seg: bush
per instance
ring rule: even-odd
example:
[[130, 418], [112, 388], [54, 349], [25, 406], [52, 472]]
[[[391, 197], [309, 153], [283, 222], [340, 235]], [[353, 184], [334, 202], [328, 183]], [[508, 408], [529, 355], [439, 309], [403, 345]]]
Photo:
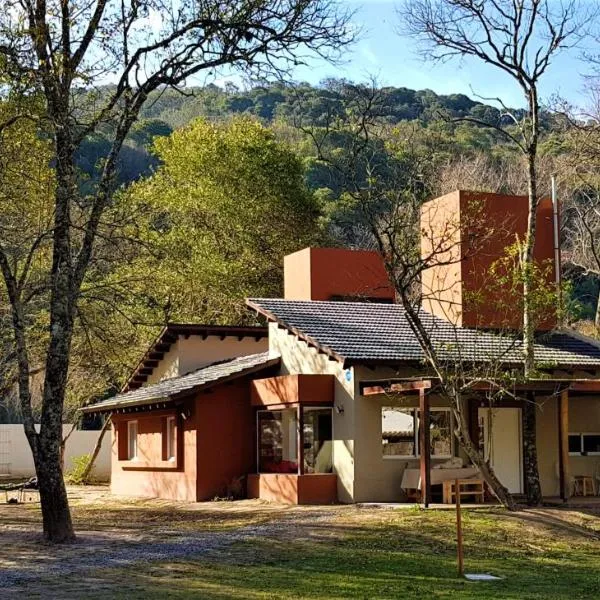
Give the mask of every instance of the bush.
[[70, 484], [81, 485], [88, 483], [83, 478], [92, 456], [91, 454], [86, 454], [79, 456], [71, 458], [72, 467], [66, 474], [65, 480]]

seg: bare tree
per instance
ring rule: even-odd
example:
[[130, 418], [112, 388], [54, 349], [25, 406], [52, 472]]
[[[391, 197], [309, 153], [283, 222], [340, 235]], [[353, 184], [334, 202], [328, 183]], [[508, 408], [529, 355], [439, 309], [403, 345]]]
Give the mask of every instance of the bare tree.
[[[348, 15], [334, 0], [192, 0], [174, 3], [163, 0], [7, 0], [0, 15], [0, 89], [5, 96], [40, 94], [39, 111], [21, 110], [0, 124], [2, 130], [23, 119], [34, 120], [52, 143], [52, 160], [56, 174], [51, 241], [48, 338], [46, 348], [40, 433], [36, 433], [30, 402], [29, 351], [23, 302], [39, 242], [34, 241], [23, 259], [13, 260], [10, 247], [0, 242], [0, 266], [11, 307], [12, 325], [18, 369], [19, 394], [26, 435], [31, 446], [39, 482], [45, 539], [58, 543], [75, 539], [60, 462], [61, 424], [77, 305], [107, 208], [111, 204], [118, 156], [129, 131], [152, 91], [184, 85], [190, 77], [204, 74], [208, 79], [220, 69], [227, 73], [235, 70], [262, 76], [285, 73], [312, 54], [332, 59], [353, 38]], [[76, 164], [77, 151], [88, 136], [100, 128], [112, 134], [111, 148], [103, 162], [93, 191], [83, 196]]]
[[[369, 227], [372, 246], [379, 249], [407, 320], [423, 352], [429, 373], [436, 383], [432, 391], [447, 401], [454, 415], [455, 435], [468, 458], [479, 470], [492, 491], [504, 505], [511, 509], [515, 507], [514, 499], [499, 479], [470, 432], [467, 405], [468, 398], [485, 397], [490, 407], [503, 398], [515, 399], [514, 383], [523, 379], [522, 369], [512, 370], [506, 366], [521, 351], [521, 336], [507, 328], [499, 330], [495, 337], [496, 351], [475, 357], [461, 341], [465, 331], [453, 324], [452, 314], [446, 319], [435, 318], [423, 308], [447, 290], [427, 290], [423, 285], [423, 276], [429, 269], [451, 267], [465, 258], [460, 252], [458, 240], [469, 238], [470, 252], [476, 252], [488, 239], [510, 224], [497, 223], [492, 228], [476, 208], [468, 215], [455, 216], [434, 230], [422, 215], [423, 202], [429, 186], [422, 181], [419, 155], [411, 162], [404, 139], [396, 140], [381, 118], [383, 97], [376, 84], [346, 86], [345, 113], [314, 127], [296, 123], [313, 142], [318, 158], [329, 166], [346, 199], [350, 198], [361, 210], [365, 224]], [[499, 302], [498, 310], [514, 311], [514, 293], [504, 306]], [[475, 337], [490, 334], [482, 330], [467, 332]], [[341, 151], [332, 141], [346, 140]], [[505, 288], [495, 295], [500, 299], [507, 296]], [[402, 152], [397, 152], [398, 143], [402, 144]]]
[[[507, 75], [514, 80], [522, 92], [527, 106], [524, 117], [519, 118], [498, 100], [503, 107], [503, 118], [509, 121], [510, 127], [491, 123], [517, 147], [524, 158], [529, 202], [529, 208], [527, 228], [521, 251], [521, 262], [523, 297], [523, 348], [526, 376], [530, 377], [534, 371], [534, 332], [531, 299], [533, 284], [533, 254], [536, 231], [536, 211], [539, 198], [538, 174], [536, 166], [541, 129], [540, 121], [541, 105], [539, 94], [539, 84], [556, 55], [572, 47], [580, 41], [593, 16], [580, 0], [561, 2], [542, 0], [403, 0], [399, 13], [406, 31], [423, 43], [422, 52], [429, 60], [442, 61], [457, 57], [473, 57]], [[542, 501], [537, 460], [532, 456], [525, 459], [528, 502], [534, 506]], [[525, 431], [535, 432], [535, 405], [527, 403], [524, 410]], [[535, 450], [535, 440], [526, 440], [525, 449]], [[477, 123], [477, 119], [467, 119]]]

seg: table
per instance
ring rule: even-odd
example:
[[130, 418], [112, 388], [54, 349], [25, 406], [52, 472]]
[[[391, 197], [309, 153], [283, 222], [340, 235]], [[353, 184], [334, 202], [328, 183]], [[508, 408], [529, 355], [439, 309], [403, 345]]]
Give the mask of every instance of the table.
[[[460, 479], [469, 479], [479, 475], [479, 470], [475, 467], [465, 467], [456, 469], [430, 469], [430, 481], [431, 485], [442, 484], [444, 481]], [[407, 468], [404, 472], [401, 483], [401, 488], [405, 490], [421, 489], [421, 474], [420, 469]]]

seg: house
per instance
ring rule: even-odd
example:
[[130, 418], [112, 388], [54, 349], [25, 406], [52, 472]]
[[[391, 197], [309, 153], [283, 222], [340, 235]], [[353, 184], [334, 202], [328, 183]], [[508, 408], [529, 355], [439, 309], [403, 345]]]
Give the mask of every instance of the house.
[[[426, 503], [443, 471], [435, 467], [450, 461], [468, 464], [454, 436], [453, 411], [436, 392], [436, 383], [402, 307], [397, 302], [379, 254], [363, 250], [308, 248], [284, 258], [284, 298], [251, 298], [246, 304], [267, 322], [267, 328], [250, 328], [173, 325], [166, 328], [138, 365], [121, 395], [84, 408], [86, 412], [111, 413], [113, 422], [112, 491], [122, 493], [197, 501], [229, 494], [244, 481], [246, 496], [291, 503], [398, 501], [405, 499], [407, 489], [419, 487]], [[453, 260], [441, 260], [424, 273], [422, 319], [436, 346], [449, 362], [458, 359], [477, 366], [500, 362], [506, 371], [522, 368], [520, 313], [509, 289], [494, 285], [491, 267], [527, 224], [527, 198], [459, 191], [426, 203], [422, 212], [422, 254], [442, 245]], [[523, 401], [537, 399], [537, 450], [543, 495], [568, 497], [573, 476], [595, 476], [600, 458], [600, 344], [557, 326], [554, 312], [541, 317], [535, 341], [535, 357], [541, 377], [526, 384], [514, 384], [514, 395], [491, 408], [486, 400], [486, 383], [475, 386], [466, 411], [471, 438], [481, 446], [503, 484], [514, 494], [524, 493], [522, 428]], [[535, 256], [542, 277], [554, 283], [558, 263], [552, 202], [540, 201]], [[477, 252], [471, 252], [473, 232], [480, 241]]]

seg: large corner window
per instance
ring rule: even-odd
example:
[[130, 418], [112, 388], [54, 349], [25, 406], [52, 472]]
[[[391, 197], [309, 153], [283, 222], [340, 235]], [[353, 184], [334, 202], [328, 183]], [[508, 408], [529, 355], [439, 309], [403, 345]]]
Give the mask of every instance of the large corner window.
[[127, 421], [127, 450], [128, 448], [127, 456], [128, 460], [133, 460], [137, 459], [138, 455], [138, 421]]
[[303, 440], [304, 474], [325, 473], [331, 473], [333, 469], [332, 432], [332, 410], [329, 408], [303, 408]]
[[298, 473], [298, 427], [297, 410], [294, 408], [274, 411], [258, 411], [257, 416], [258, 444], [258, 469], [260, 473]]
[[[382, 448], [383, 456], [392, 458], [396, 457], [415, 458], [419, 456], [419, 412], [417, 408], [388, 407], [382, 407], [381, 413], [382, 429]], [[452, 456], [452, 416], [449, 408], [430, 408], [430, 434], [431, 456], [438, 458], [448, 458]]]

